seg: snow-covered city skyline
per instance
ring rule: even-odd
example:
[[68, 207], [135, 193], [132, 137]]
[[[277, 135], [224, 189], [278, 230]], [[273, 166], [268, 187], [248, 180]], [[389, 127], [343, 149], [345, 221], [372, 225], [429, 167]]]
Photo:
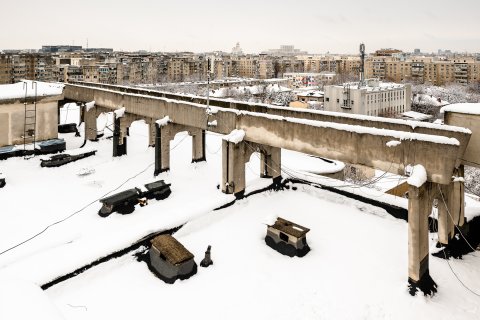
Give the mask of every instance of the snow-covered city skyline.
[[155, 2], [146, 0], [130, 1], [99, 1], [87, 0], [76, 6], [67, 5], [59, 0], [41, 1], [25, 0], [21, 5], [9, 1], [2, 5], [4, 15], [1, 20], [0, 49], [38, 49], [43, 45], [63, 44], [96, 47], [105, 47], [128, 51], [146, 50], [151, 51], [230, 51], [236, 42], [240, 43], [246, 53], [256, 53], [285, 44], [291, 44], [310, 53], [355, 53], [359, 41], [368, 43], [367, 49], [394, 47], [410, 52], [419, 47], [424, 52], [435, 52], [439, 49], [448, 49], [459, 52], [480, 52], [479, 18], [480, 2], [473, 0], [461, 0], [452, 5], [445, 1], [405, 1], [391, 5], [378, 0], [360, 2], [347, 0], [338, 5], [321, 1], [267, 1], [257, 2], [249, 0], [234, 4], [217, 0], [169, 2]]

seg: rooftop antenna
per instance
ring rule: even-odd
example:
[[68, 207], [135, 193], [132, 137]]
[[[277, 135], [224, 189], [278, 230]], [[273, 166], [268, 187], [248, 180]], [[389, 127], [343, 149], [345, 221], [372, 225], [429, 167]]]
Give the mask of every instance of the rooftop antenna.
[[86, 43], [86, 47], [88, 50], [88, 37]]
[[361, 61], [360, 68], [360, 75], [359, 88], [365, 85], [364, 69], [365, 55], [365, 47], [364, 43], [361, 43], [359, 48]]

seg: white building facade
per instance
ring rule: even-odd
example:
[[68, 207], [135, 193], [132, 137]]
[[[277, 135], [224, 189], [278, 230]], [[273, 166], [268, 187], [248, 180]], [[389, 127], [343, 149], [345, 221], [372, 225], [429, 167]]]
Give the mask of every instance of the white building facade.
[[342, 85], [326, 86], [325, 93], [324, 110], [328, 111], [375, 116], [393, 116], [411, 110], [411, 85], [407, 84], [385, 83], [375, 79], [367, 79], [364, 85], [359, 86], [359, 82], [346, 83]]

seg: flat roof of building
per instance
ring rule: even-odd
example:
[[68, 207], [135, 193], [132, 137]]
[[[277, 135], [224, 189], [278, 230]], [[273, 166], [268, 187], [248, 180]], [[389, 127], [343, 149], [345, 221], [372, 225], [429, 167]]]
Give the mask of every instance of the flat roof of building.
[[0, 85], [0, 104], [6, 101], [8, 101], [28, 98], [32, 98], [36, 97], [39, 98], [51, 96], [58, 96], [63, 94], [64, 84], [42, 82], [27, 80], [22, 80], [24, 81], [13, 84]]
[[405, 85], [391, 82], [383, 82], [376, 80], [372, 80], [370, 79], [365, 81], [365, 84], [359, 87], [359, 82], [348, 82], [341, 85], [333, 85], [333, 87], [342, 88], [349, 86], [351, 90], [352, 89], [362, 89], [370, 92], [372, 91], [377, 92], [384, 91], [388, 90], [401, 89], [405, 88]]

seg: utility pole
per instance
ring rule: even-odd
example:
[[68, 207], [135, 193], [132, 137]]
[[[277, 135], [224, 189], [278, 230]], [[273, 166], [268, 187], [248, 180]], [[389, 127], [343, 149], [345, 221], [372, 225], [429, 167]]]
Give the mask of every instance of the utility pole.
[[365, 59], [365, 47], [364, 43], [361, 43], [360, 46], [360, 56], [361, 60], [360, 69], [360, 75], [359, 88], [365, 85], [364, 67]]
[[209, 96], [209, 91], [210, 77], [210, 73], [213, 73], [214, 67], [214, 57], [212, 56], [207, 56], [207, 113], [210, 113]]

